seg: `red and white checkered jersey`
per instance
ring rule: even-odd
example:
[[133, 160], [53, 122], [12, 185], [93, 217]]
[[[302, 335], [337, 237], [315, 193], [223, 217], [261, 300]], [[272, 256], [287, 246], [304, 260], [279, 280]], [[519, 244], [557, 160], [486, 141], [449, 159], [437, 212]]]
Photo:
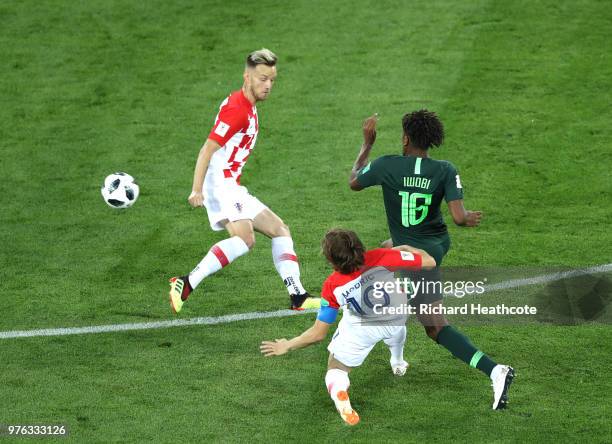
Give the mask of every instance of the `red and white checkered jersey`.
[[216, 185], [222, 186], [224, 180], [232, 180], [239, 185], [242, 170], [255, 145], [259, 127], [256, 107], [247, 99], [241, 89], [230, 94], [221, 104], [215, 120], [215, 124], [208, 137], [221, 145], [220, 149], [213, 154], [207, 172], [207, 181], [210, 177]]
[[[347, 305], [352, 299], [358, 305], [363, 305], [363, 299], [367, 296], [366, 292], [373, 283], [374, 280], [380, 279], [380, 277], [364, 273], [366, 269], [373, 270], [371, 269], [417, 268], [421, 268], [422, 262], [422, 258], [419, 254], [391, 249], [380, 248], [365, 252], [365, 262], [363, 268], [348, 274], [343, 274], [337, 271], [333, 272], [326, 280], [323, 285], [321, 296], [330, 307], [336, 309]], [[322, 300], [322, 306], [325, 304]], [[394, 276], [390, 273], [391, 278]]]

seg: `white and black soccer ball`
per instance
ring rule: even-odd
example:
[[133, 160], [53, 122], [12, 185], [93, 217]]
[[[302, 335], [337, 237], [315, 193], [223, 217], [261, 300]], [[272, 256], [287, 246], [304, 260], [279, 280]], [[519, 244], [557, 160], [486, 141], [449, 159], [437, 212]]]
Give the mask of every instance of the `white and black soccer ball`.
[[104, 200], [110, 207], [117, 209], [123, 209], [128, 208], [134, 204], [139, 195], [139, 187], [132, 176], [123, 172], [118, 172], [111, 174], [105, 178], [103, 187], [101, 189], [101, 193]]

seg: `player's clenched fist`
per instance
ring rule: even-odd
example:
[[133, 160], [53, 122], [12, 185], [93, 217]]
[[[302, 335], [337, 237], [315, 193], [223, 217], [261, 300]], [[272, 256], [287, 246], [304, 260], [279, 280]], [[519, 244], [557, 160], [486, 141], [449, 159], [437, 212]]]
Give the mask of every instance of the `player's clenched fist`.
[[375, 141], [376, 137], [376, 126], [378, 118], [378, 114], [376, 113], [366, 119], [363, 123], [363, 128], [364, 144], [369, 145], [373, 145]]
[[188, 199], [190, 205], [195, 208], [204, 206], [203, 205], [203, 194], [200, 192], [192, 191]]
[[278, 339], [275, 341], [262, 341], [260, 348], [261, 353], [266, 357], [278, 355], [282, 355], [288, 352], [289, 346], [287, 339]]

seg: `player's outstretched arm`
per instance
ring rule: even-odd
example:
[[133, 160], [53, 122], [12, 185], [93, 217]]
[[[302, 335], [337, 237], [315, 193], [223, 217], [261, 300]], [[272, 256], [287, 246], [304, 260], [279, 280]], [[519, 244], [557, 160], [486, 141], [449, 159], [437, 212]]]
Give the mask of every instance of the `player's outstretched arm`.
[[482, 211], [470, 211], [465, 209], [464, 204], [462, 198], [457, 200], [453, 200], [448, 202], [449, 211], [452, 217], [455, 224], [459, 226], [474, 227], [479, 225], [482, 217]]
[[378, 114], [376, 113], [366, 119], [363, 123], [363, 132], [364, 142], [361, 147], [359, 153], [350, 173], [349, 182], [350, 188], [355, 191], [361, 191], [364, 187], [359, 184], [357, 180], [357, 174], [368, 162], [370, 153], [376, 138], [376, 126], [378, 118]]
[[330, 324], [317, 319], [314, 325], [304, 332], [301, 335], [290, 340], [284, 339], [278, 339], [274, 341], [262, 341], [260, 348], [261, 352], [265, 357], [282, 355], [290, 351], [306, 347], [315, 343], [322, 341], [327, 335], [330, 325]]
[[200, 151], [196, 163], [193, 181], [192, 191], [188, 199], [189, 202], [192, 207], [199, 207], [203, 206], [203, 198], [202, 189], [205, 177], [212, 155], [221, 147], [218, 142], [210, 139], [207, 139]]

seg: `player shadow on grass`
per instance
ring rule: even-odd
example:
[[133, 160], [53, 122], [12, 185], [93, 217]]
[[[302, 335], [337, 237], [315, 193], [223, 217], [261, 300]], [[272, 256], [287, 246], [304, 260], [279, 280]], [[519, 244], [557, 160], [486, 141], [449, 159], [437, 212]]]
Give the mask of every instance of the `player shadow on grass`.
[[560, 280], [549, 283], [541, 292], [535, 295], [533, 305], [537, 307], [537, 318], [540, 322], [558, 325], [578, 325], [585, 322], [612, 323], [612, 311], [609, 306], [612, 299], [612, 281], [608, 275], [583, 275]]

